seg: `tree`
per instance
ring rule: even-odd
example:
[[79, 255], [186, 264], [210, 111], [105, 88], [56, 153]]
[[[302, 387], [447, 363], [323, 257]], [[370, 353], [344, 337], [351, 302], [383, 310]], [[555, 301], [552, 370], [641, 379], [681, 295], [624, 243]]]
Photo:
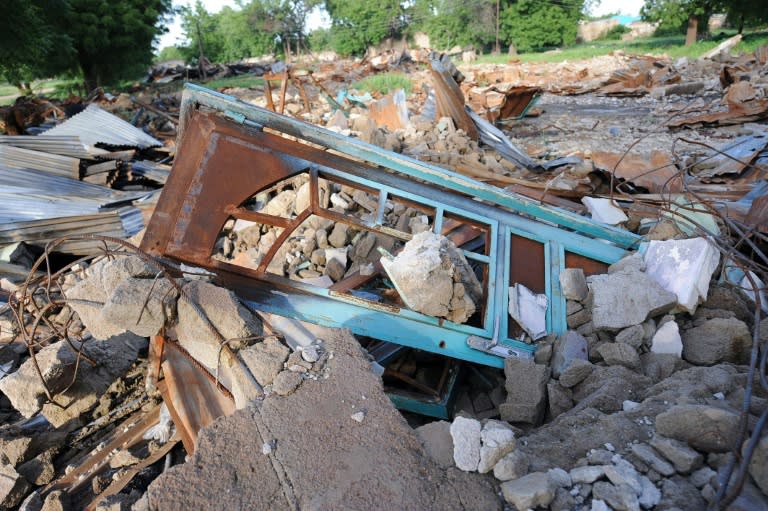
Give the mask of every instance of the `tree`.
[[0, 76], [26, 93], [31, 93], [30, 82], [35, 79], [51, 77], [63, 72], [74, 65], [74, 54], [69, 36], [63, 30], [63, 19], [66, 14], [68, 6], [64, 0], [33, 0], [25, 2], [19, 2], [12, 0], [0, 0]]
[[723, 4], [718, 0], [646, 0], [640, 13], [644, 21], [659, 22], [658, 33], [681, 33], [686, 32], [686, 46], [694, 44], [698, 36], [699, 27], [706, 29], [709, 17]]
[[404, 11], [399, 0], [383, 0], [376, 2], [368, 0], [325, 0], [325, 6], [332, 20], [331, 30], [334, 49], [341, 54], [362, 54], [368, 46], [377, 44], [387, 37], [398, 35], [405, 28]]
[[750, 26], [754, 27], [768, 22], [768, 0], [731, 0], [723, 3], [723, 7], [727, 15], [727, 19], [730, 24], [738, 29], [738, 33], [742, 34], [745, 27]]
[[433, 5], [434, 15], [424, 22], [424, 29], [430, 37], [430, 44], [437, 48], [447, 49], [456, 45], [463, 46], [473, 46], [479, 49], [486, 46], [495, 40], [496, 12], [497, 0], [480, 0], [469, 2], [458, 0], [437, 0]]
[[528, 51], [550, 47], [571, 45], [576, 42], [579, 19], [583, 16], [584, 6], [584, 0], [564, 0], [556, 2], [543, 2], [539, 0], [518, 0], [502, 10], [501, 19], [502, 33], [506, 42], [514, 44], [519, 51]]

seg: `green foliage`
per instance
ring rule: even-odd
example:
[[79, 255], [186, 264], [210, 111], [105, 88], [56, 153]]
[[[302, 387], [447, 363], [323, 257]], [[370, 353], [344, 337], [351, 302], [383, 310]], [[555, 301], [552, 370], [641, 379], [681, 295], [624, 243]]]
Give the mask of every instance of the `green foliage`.
[[584, 4], [583, 0], [563, 0], [557, 3], [543, 2], [536, 0], [519, 0], [503, 10], [501, 17], [502, 33], [506, 42], [514, 44], [518, 50], [523, 52], [550, 47], [573, 45], [576, 41], [578, 22], [582, 15]]
[[599, 40], [621, 40], [623, 35], [632, 31], [626, 25], [619, 24], [614, 26], [603, 35]]
[[428, 18], [424, 23], [424, 29], [430, 37], [430, 42], [433, 47], [441, 49], [448, 49], [456, 45], [463, 46], [473, 46], [481, 49], [495, 40], [496, 12], [496, 0], [478, 0], [469, 2], [453, 0], [436, 0], [433, 5], [434, 16]]
[[399, 0], [382, 0], [378, 2], [372, 2], [368, 0], [325, 0], [325, 6], [332, 20], [331, 32], [332, 36], [332, 44], [335, 51], [343, 55], [362, 54], [368, 46], [377, 44], [387, 37], [400, 34], [404, 27], [404, 13]]
[[723, 3], [723, 7], [727, 15], [727, 20], [730, 25], [738, 29], [739, 33], [742, 33], [745, 27], [758, 27], [768, 22], [768, 0], [731, 0]]
[[400, 89], [404, 89], [406, 93], [410, 93], [413, 85], [410, 79], [405, 74], [394, 72], [388, 72], [369, 76], [364, 79], [353, 84], [352, 88], [373, 94], [385, 95]]
[[0, 0], [0, 75], [8, 81], [19, 86], [23, 83], [27, 84], [27, 90], [31, 92], [28, 83], [37, 78], [50, 77], [63, 72], [73, 65], [74, 53], [72, 49], [70, 37], [63, 30], [65, 24], [63, 19], [67, 11], [67, 3], [63, 0], [35, 0], [20, 2], [13, 0]]
[[310, 49], [317, 51], [332, 50], [332, 37], [331, 30], [327, 28], [320, 28], [311, 32], [308, 37]]
[[168, 46], [163, 48], [162, 48], [155, 59], [154, 58], [155, 62], [163, 62], [171, 60], [184, 60], [185, 56], [182, 48], [177, 46]]

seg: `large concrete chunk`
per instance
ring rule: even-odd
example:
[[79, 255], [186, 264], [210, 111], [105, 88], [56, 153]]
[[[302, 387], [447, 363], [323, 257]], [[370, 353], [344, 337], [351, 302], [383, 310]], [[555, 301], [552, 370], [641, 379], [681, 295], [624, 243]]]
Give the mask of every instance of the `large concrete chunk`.
[[380, 262], [409, 308], [427, 315], [445, 318], [456, 323], [464, 323], [475, 313], [477, 303], [482, 299], [482, 287], [463, 254], [448, 238], [426, 231], [413, 236], [396, 258], [382, 257]]
[[29, 483], [12, 467], [8, 465], [0, 465], [0, 509], [11, 509], [19, 503], [30, 489]]
[[440, 467], [445, 468], [452, 467], [454, 463], [453, 448], [453, 440], [450, 431], [451, 422], [443, 421], [435, 421], [416, 428], [415, 431], [426, 452]]
[[642, 323], [648, 318], [671, 310], [675, 305], [677, 301], [676, 295], [664, 289], [657, 283], [642, 272], [629, 269], [629, 270], [611, 274], [595, 275], [589, 277], [588, 281], [593, 298], [592, 321], [596, 330], [617, 330]]
[[502, 420], [509, 422], [516, 422], [536, 424], [542, 419], [546, 397], [546, 385], [549, 378], [549, 369], [546, 365], [536, 364], [533, 360], [510, 357], [505, 360], [504, 370], [506, 378], [507, 402], [500, 405], [500, 412]]
[[674, 293], [680, 308], [693, 314], [699, 302], [706, 300], [711, 278], [719, 262], [719, 253], [716, 247], [705, 238], [692, 238], [690, 239], [658, 241], [652, 239], [644, 256], [647, 275], [667, 290]]
[[450, 433], [453, 440], [454, 450], [454, 460], [458, 468], [462, 470], [471, 472], [477, 470], [480, 459], [481, 437], [481, 431], [482, 427], [479, 421], [469, 418], [457, 417], [450, 427]]
[[283, 365], [290, 353], [290, 349], [274, 337], [269, 337], [262, 342], [245, 348], [238, 353], [240, 357], [256, 379], [262, 385], [268, 385], [272, 383], [283, 368]]
[[705, 405], [678, 405], [656, 416], [656, 426], [658, 434], [678, 440], [704, 452], [726, 452], [732, 449], [738, 432], [739, 415], [726, 410]]
[[[184, 285], [181, 296], [178, 301], [178, 323], [176, 330], [179, 342], [196, 359], [210, 369], [215, 370], [217, 366], [220, 346], [219, 341], [199, 314], [197, 309], [201, 309], [225, 340], [234, 340], [259, 335], [263, 332], [261, 322], [247, 309], [239, 301], [232, 291], [202, 281], [193, 281]], [[235, 347], [237, 343], [231, 343], [230, 347]]]
[[639, 356], [633, 347], [627, 344], [615, 342], [613, 343], [604, 343], [596, 349], [607, 365], [620, 365], [632, 369], [637, 369], [640, 365], [640, 360]]
[[683, 349], [682, 354], [684, 359], [694, 364], [701, 365], [713, 365], [723, 361], [741, 364], [748, 362], [752, 341], [749, 329], [745, 323], [735, 318], [713, 318], [698, 326], [684, 332], [682, 336]]
[[482, 429], [481, 434], [481, 438], [482, 444], [480, 450], [480, 459], [477, 472], [484, 473], [490, 472], [501, 458], [513, 450], [516, 445], [515, 434], [511, 427], [505, 422], [493, 420], [489, 420]]
[[557, 487], [546, 473], [539, 472], [535, 472], [515, 480], [506, 482], [501, 485], [502, 492], [504, 497], [507, 502], [514, 505], [517, 509], [522, 510], [532, 509], [538, 506], [548, 506], [554, 498]]
[[156, 335], [164, 325], [175, 318], [177, 291], [167, 279], [128, 278], [119, 284], [110, 295], [101, 311], [102, 322], [110, 323], [120, 330], [132, 332], [137, 335], [145, 337]]
[[565, 268], [559, 272], [559, 280], [562, 292], [566, 299], [570, 300], [583, 301], [586, 297], [589, 291], [587, 285], [583, 269], [579, 268]]

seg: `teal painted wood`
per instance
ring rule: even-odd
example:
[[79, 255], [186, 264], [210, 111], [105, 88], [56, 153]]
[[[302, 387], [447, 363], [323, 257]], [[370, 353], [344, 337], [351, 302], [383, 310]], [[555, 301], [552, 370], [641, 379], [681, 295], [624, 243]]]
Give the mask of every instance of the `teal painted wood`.
[[281, 132], [298, 137], [425, 181], [523, 213], [572, 229], [584, 234], [607, 240], [623, 248], [635, 248], [643, 238], [627, 231], [598, 223], [576, 214], [557, 208], [543, 205], [531, 199], [477, 181], [471, 178], [403, 156], [357, 140], [242, 102], [237, 99], [197, 85], [187, 83], [182, 104], [182, 119], [193, 104], [201, 104], [223, 111], [232, 113], [231, 117], [252, 121], [261, 126], [268, 126]]

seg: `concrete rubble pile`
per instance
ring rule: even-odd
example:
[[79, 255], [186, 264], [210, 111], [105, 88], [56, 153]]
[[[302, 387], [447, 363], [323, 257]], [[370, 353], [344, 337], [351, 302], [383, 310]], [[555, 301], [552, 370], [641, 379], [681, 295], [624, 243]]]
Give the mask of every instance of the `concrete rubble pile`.
[[[502, 289], [510, 324], [535, 354], [504, 353], [503, 370], [459, 360], [452, 396], [444, 402], [452, 421], [397, 411], [383, 382], [393, 375], [417, 389], [426, 387], [427, 361], [441, 356], [424, 352], [390, 367], [375, 356], [377, 341], [259, 310], [211, 271], [159, 258], [113, 240], [83, 252], [91, 258], [35, 263], [48, 237], [0, 251], [3, 275], [0, 317], [0, 509], [40, 510], [300, 509], [698, 510], [732, 499], [728, 510], [768, 509], [768, 395], [763, 376], [768, 323], [762, 271], [765, 191], [768, 49], [735, 58], [725, 53], [692, 62], [615, 54], [592, 64], [473, 66], [451, 71], [455, 105], [446, 104], [446, 91], [424, 71], [412, 70], [417, 92], [358, 97], [346, 82], [382, 70], [407, 66], [404, 52], [390, 52], [362, 63], [322, 63], [311, 73], [281, 64], [218, 68], [222, 73], [254, 72], [291, 82], [273, 97], [270, 87], [241, 91], [243, 99], [471, 178], [644, 237], [615, 264], [573, 265], [566, 250], [541, 256], [556, 276], [537, 291], [521, 282], [485, 282], [482, 264], [510, 264], [490, 252], [473, 254], [438, 228], [433, 212], [341, 179], [337, 182], [298, 173], [241, 203], [247, 220], [231, 216], [220, 231], [211, 257], [221, 268], [240, 267], [252, 274], [319, 287], [330, 296], [351, 279], [376, 276], [365, 290], [353, 290], [344, 299], [426, 316], [429, 327], [456, 326], [472, 332], [491, 295]], [[128, 204], [149, 216], [155, 204], [141, 205], [170, 176], [173, 142], [160, 147], [108, 147], [110, 155], [80, 159], [71, 181], [99, 181], [98, 202]], [[109, 102], [150, 114], [154, 134], [175, 135], [177, 99], [120, 96]], [[153, 71], [154, 82], [170, 82], [185, 71], [171, 66]], [[501, 141], [490, 144], [489, 120], [505, 126]], [[348, 223], [307, 214], [316, 205]], [[498, 339], [498, 318], [491, 318], [486, 336]], [[292, 305], [292, 298], [277, 285], [269, 292]], [[675, 141], [679, 127], [692, 128], [685, 141]], [[492, 242], [469, 225], [473, 241]], [[286, 237], [284, 230], [299, 217], [302, 222]], [[679, 114], [660, 131], [660, 119]], [[429, 63], [435, 56], [426, 52], [415, 57]], [[54, 105], [37, 105], [39, 118]], [[751, 458], [740, 474], [742, 455]], [[510, 113], [521, 96], [523, 107]]]

